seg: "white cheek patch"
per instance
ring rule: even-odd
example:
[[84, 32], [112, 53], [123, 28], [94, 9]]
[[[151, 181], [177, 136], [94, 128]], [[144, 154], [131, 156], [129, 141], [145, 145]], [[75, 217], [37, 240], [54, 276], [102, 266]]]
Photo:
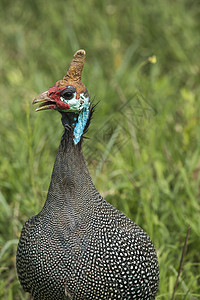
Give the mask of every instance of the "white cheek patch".
[[81, 92], [80, 96], [79, 101], [81, 108], [82, 110], [82, 108], [86, 108], [90, 105], [89, 101], [89, 97], [85, 97], [83, 92], [82, 94]]
[[74, 97], [72, 99], [68, 100], [67, 100], [62, 97], [59, 98], [63, 101], [63, 103], [70, 105], [70, 109], [67, 111], [75, 112], [79, 113], [82, 109], [88, 107], [89, 105], [89, 97], [85, 97], [83, 92], [82, 94], [81, 92], [79, 99], [76, 99], [76, 93], [74, 93]]

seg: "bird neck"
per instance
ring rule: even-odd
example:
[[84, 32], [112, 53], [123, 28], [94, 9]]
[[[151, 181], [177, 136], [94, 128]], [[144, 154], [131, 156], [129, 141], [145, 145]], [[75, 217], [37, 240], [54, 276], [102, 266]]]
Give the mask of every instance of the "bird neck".
[[94, 109], [90, 108], [90, 104], [89, 102], [78, 112], [73, 112], [68, 113], [64, 112], [61, 112], [62, 116], [62, 123], [65, 129], [74, 131], [73, 132], [73, 140], [75, 145], [81, 142], [82, 136], [86, 129], [89, 125], [91, 117], [93, 110]]
[[50, 209], [54, 210], [54, 211], [58, 210], [62, 207], [66, 207], [68, 209], [77, 207], [79, 208], [91, 205], [91, 201], [94, 201], [96, 197], [95, 196], [99, 195], [93, 183], [85, 160], [81, 148], [81, 142], [75, 145], [73, 138], [73, 130], [65, 129], [60, 145], [58, 149], [56, 158], [52, 174], [51, 181], [49, 188], [47, 199], [45, 204], [43, 210]]

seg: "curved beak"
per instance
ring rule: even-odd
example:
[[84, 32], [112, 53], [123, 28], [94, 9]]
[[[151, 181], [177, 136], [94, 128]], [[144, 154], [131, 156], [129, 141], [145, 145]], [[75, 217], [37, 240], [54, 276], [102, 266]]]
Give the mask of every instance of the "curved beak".
[[56, 106], [56, 102], [49, 97], [48, 95], [48, 91], [46, 91], [41, 93], [33, 100], [32, 104], [36, 104], [40, 103], [38, 107], [37, 106], [36, 111], [38, 111], [50, 109], [54, 109]]

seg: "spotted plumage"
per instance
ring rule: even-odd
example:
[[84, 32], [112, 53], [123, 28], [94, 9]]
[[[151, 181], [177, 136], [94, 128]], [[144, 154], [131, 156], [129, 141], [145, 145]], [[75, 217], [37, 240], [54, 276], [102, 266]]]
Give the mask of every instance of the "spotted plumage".
[[[65, 100], [66, 108], [58, 104], [63, 94], [58, 93], [56, 88], [53, 93], [43, 92], [34, 102], [41, 102], [39, 109], [57, 109], [62, 115], [62, 123], [65, 129], [57, 154], [52, 175], [46, 202], [40, 213], [27, 221], [22, 230], [17, 252], [17, 268], [19, 279], [25, 291], [31, 293], [35, 299], [46, 300], [79, 299], [155, 299], [158, 287], [159, 275], [157, 258], [155, 249], [149, 237], [141, 228], [103, 199], [93, 184], [81, 149], [82, 141], [82, 136], [89, 124], [93, 110], [87, 101], [88, 93], [81, 83], [78, 98], [67, 92], [64, 97], [70, 98]], [[77, 90], [77, 81], [73, 84], [73, 77], [78, 75], [68, 71], [70, 78], [70, 85], [65, 78], [65, 88], [72, 86]], [[72, 60], [73, 71], [76, 65], [79, 57], [85, 58], [84, 50], [80, 50], [75, 54], [74, 65]], [[76, 143], [76, 137], [75, 127], [85, 119], [83, 127], [79, 133], [80, 139]], [[82, 71], [81, 64], [77, 70]], [[70, 99], [77, 99], [77, 103], [73, 101]], [[82, 98], [84, 103], [79, 104]], [[55, 97], [59, 98], [56, 103]]]

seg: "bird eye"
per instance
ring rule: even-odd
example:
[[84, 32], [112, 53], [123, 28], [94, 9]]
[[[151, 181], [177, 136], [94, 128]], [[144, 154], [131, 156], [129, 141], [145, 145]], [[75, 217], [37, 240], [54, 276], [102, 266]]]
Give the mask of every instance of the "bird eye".
[[60, 96], [67, 100], [69, 100], [73, 98], [74, 94], [76, 91], [74, 87], [70, 86], [68, 87], [62, 91], [61, 90]]
[[73, 95], [73, 93], [71, 92], [67, 92], [63, 93], [62, 97], [69, 100], [72, 99]]

